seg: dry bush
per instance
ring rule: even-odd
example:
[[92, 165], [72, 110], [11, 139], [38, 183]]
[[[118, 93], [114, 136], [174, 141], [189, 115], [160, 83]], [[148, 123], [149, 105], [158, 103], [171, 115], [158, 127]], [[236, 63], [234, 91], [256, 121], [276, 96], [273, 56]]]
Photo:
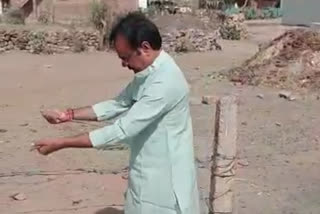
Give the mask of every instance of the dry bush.
[[50, 21], [51, 13], [49, 11], [45, 10], [44, 11], [40, 11], [39, 17], [38, 18], [38, 22], [42, 23], [43, 24], [48, 24]]
[[95, 0], [91, 2], [90, 19], [91, 22], [94, 26], [100, 33], [100, 37], [99, 48], [102, 49], [105, 47], [106, 43], [106, 38], [110, 31], [112, 27], [112, 24], [115, 18], [115, 14], [112, 9], [111, 6], [104, 2]]
[[46, 36], [44, 32], [38, 32], [34, 31], [36, 32], [31, 32], [28, 37], [28, 41], [29, 40], [28, 44], [30, 47], [30, 52], [35, 54], [39, 54], [44, 52], [46, 44], [45, 39]]

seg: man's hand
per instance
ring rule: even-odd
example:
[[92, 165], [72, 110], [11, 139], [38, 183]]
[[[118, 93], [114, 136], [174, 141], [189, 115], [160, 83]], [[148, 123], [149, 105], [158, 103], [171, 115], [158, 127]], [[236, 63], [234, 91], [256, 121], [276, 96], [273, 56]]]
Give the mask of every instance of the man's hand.
[[59, 150], [65, 148], [64, 141], [61, 139], [57, 139], [57, 138], [55, 139], [44, 139], [37, 142], [33, 145], [33, 148], [38, 150], [39, 153], [43, 155], [47, 155], [54, 152]]
[[57, 110], [50, 110], [46, 111], [41, 111], [42, 116], [50, 123], [53, 124], [57, 124], [65, 122], [72, 120], [70, 113]]

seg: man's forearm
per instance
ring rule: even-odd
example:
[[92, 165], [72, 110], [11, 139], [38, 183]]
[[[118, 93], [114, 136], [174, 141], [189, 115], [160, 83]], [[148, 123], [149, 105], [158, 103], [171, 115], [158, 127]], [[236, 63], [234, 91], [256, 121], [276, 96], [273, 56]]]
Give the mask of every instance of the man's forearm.
[[33, 145], [33, 148], [38, 150], [41, 154], [46, 155], [57, 151], [62, 149], [69, 148], [92, 148], [93, 146], [89, 137], [88, 133], [80, 135], [73, 137], [58, 138], [48, 139], [44, 139], [37, 142]]
[[82, 120], [93, 121], [97, 121], [97, 117], [92, 107], [90, 106], [86, 107], [85, 107], [74, 109], [73, 110], [73, 119], [76, 120]]
[[79, 135], [74, 137], [70, 137], [64, 138], [62, 139], [63, 147], [64, 148], [91, 148], [93, 147], [89, 137], [89, 134], [87, 133], [85, 134]]

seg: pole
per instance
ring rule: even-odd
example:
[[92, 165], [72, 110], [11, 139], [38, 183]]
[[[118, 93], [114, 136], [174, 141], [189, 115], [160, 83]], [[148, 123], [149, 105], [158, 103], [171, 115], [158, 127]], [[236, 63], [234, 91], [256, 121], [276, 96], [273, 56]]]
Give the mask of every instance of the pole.
[[235, 174], [236, 158], [237, 123], [237, 99], [232, 96], [222, 97], [217, 103], [216, 106], [215, 131], [213, 150], [213, 155], [212, 159], [213, 161], [211, 169], [211, 179], [209, 201], [210, 214], [235, 214], [235, 210], [233, 206], [234, 199], [232, 187]]

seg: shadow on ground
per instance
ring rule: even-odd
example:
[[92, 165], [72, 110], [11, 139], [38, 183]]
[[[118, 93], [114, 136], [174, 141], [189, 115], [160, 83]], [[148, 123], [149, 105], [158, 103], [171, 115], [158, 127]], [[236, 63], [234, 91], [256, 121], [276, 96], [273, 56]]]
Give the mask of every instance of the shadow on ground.
[[122, 210], [117, 209], [110, 207], [108, 207], [97, 211], [97, 212], [94, 213], [96, 214], [124, 214], [124, 211]]

